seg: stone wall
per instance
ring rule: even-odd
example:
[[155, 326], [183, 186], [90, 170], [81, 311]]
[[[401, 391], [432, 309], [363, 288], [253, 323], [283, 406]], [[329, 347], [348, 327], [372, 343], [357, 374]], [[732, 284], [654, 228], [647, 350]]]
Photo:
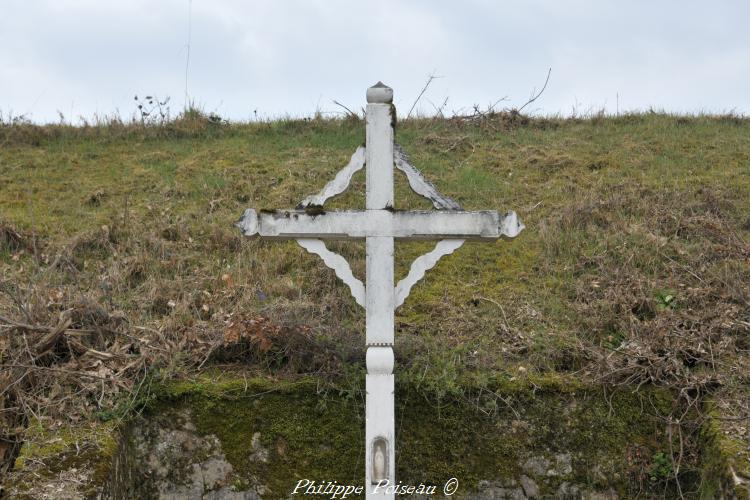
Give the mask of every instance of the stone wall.
[[[143, 413], [122, 427], [115, 447], [86, 448], [92, 453], [72, 461], [56, 457], [57, 468], [33, 469], [37, 460], [27, 452], [25, 465], [7, 483], [12, 498], [77, 498], [256, 499], [302, 498], [292, 493], [301, 480], [314, 481], [318, 484], [359, 485], [364, 474], [362, 401], [355, 394], [321, 393], [315, 381], [281, 382], [237, 377], [178, 383], [162, 388]], [[412, 387], [397, 386], [397, 478], [405, 486], [435, 486], [436, 495], [405, 495], [400, 498], [445, 498], [441, 491], [448, 480], [455, 477], [459, 484], [452, 498], [489, 499], [557, 498], [572, 499], [657, 498], [678, 496], [668, 470], [658, 467], [669, 448], [663, 420], [653, 413], [671, 408], [671, 395], [660, 391], [612, 392], [559, 379], [532, 378], [510, 381], [493, 389], [500, 398], [488, 399], [468, 392], [464, 401], [434, 399]], [[705, 479], [698, 469], [681, 474], [683, 491], [696, 492]], [[722, 488], [714, 497], [732, 498], [730, 491]], [[328, 494], [309, 498], [331, 498]]]

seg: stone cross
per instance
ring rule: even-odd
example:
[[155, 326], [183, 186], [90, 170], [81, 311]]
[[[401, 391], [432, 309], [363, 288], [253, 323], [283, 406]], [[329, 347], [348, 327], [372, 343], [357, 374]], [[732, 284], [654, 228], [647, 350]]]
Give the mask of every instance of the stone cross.
[[[513, 211], [501, 215], [496, 211], [463, 211], [456, 202], [440, 194], [409, 161], [403, 150], [394, 143], [395, 109], [392, 104], [393, 90], [379, 82], [366, 91], [366, 145], [357, 149], [346, 166], [316, 195], [306, 197], [295, 210], [264, 211], [246, 210], [238, 225], [246, 235], [278, 239], [294, 239], [309, 252], [317, 254], [349, 288], [354, 300], [366, 310], [366, 484], [367, 498], [394, 498], [393, 492], [387, 492], [386, 485], [395, 485], [394, 380], [394, 310], [404, 302], [411, 289], [440, 258], [455, 251], [466, 239], [492, 241], [502, 236], [513, 239], [524, 227]], [[366, 209], [327, 212], [321, 209], [326, 200], [345, 191], [354, 173], [366, 166]], [[432, 251], [415, 259], [406, 277], [394, 285], [394, 240], [429, 240], [440, 240]], [[366, 284], [354, 277], [348, 262], [341, 256], [327, 249], [323, 239], [355, 239], [364, 238], [366, 243]], [[394, 211], [394, 166], [405, 174], [412, 189], [432, 202], [435, 211]]]

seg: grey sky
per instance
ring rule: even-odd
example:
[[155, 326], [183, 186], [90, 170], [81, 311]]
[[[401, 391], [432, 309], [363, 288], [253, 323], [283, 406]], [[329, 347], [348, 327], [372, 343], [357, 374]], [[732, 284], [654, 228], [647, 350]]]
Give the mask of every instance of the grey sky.
[[[508, 95], [506, 106], [518, 106], [543, 84], [548, 67], [553, 68], [549, 87], [531, 111], [543, 114], [607, 111], [624, 110], [662, 109], [673, 112], [750, 112], [750, 1], [582, 1], [382, 0], [378, 3], [355, 0], [193, 0], [188, 93], [204, 110], [237, 120], [250, 119], [257, 108], [260, 117], [299, 116], [338, 110], [332, 99], [359, 110], [367, 87], [380, 79], [394, 88], [398, 111], [405, 114], [431, 72], [444, 77], [432, 83], [422, 102], [424, 113], [448, 99], [447, 112], [489, 103]], [[0, 0], [0, 112], [27, 115], [36, 121], [58, 121], [57, 110], [69, 118], [118, 113], [128, 119], [135, 111], [134, 94], [172, 97], [172, 112], [183, 108], [189, 0]]]

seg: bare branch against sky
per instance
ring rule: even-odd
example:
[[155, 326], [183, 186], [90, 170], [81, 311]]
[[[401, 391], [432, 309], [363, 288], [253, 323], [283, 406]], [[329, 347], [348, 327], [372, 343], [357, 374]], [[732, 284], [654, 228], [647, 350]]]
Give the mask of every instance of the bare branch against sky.
[[[444, 77], [433, 81], [415, 112], [435, 112], [429, 103], [451, 99], [446, 113], [488, 104], [507, 94], [509, 106], [521, 106], [550, 66], [554, 75], [542, 97], [524, 111], [541, 114], [604, 111], [615, 113], [618, 97], [620, 111], [654, 109], [676, 112], [750, 112], [750, 36], [745, 26], [750, 16], [748, 1], [570, 1], [545, 0], [500, 2], [473, 0], [463, 2], [383, 0], [375, 11], [370, 3], [346, 0], [289, 1], [195, 0], [180, 0], [104, 2], [93, 0], [3, 0], [0, 18], [0, 112], [28, 115], [36, 121], [57, 121], [59, 111], [74, 122], [78, 116], [108, 115], [118, 110], [123, 117], [131, 116], [135, 93], [171, 97], [175, 103], [189, 89], [189, 98], [206, 110], [237, 121], [252, 118], [255, 108], [261, 117], [312, 115], [316, 110], [337, 111], [332, 99], [354, 110], [365, 101], [361, 90], [381, 79], [396, 90], [395, 103], [402, 113], [414, 102], [429, 74], [437, 73]], [[189, 75], [186, 42], [190, 28]]]

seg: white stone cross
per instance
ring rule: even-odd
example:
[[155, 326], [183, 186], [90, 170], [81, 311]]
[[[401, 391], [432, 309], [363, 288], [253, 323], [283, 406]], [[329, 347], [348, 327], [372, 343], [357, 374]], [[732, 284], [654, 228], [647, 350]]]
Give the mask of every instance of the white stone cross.
[[[246, 210], [238, 225], [246, 235], [280, 239], [294, 239], [309, 252], [317, 254], [349, 287], [356, 302], [366, 309], [366, 489], [368, 498], [395, 498], [384, 486], [395, 485], [394, 384], [394, 310], [404, 302], [411, 289], [442, 256], [452, 253], [468, 239], [491, 241], [503, 236], [509, 238], [517, 236], [524, 227], [512, 211], [502, 216], [495, 211], [463, 211], [455, 201], [443, 196], [410, 164], [407, 156], [394, 142], [395, 109], [392, 105], [393, 90], [379, 82], [367, 90], [366, 127], [366, 147], [358, 147], [350, 161], [320, 193], [306, 198], [295, 210], [265, 211]], [[325, 212], [322, 207], [326, 200], [345, 191], [353, 175], [366, 165], [366, 210]], [[407, 276], [394, 287], [394, 240], [440, 240], [432, 251], [415, 259]], [[364, 238], [366, 242], [366, 286], [354, 276], [348, 263], [343, 257], [328, 250], [321, 239], [353, 239]], [[394, 211], [393, 166], [405, 173], [412, 189], [432, 202], [437, 211]]]

